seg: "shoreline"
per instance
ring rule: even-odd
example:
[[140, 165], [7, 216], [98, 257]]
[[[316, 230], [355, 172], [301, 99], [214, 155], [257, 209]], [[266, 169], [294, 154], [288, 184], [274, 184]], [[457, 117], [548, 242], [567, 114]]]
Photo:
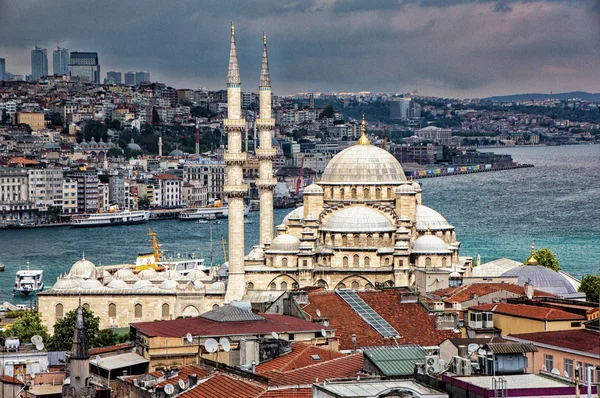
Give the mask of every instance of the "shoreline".
[[[408, 177], [415, 179], [429, 178], [440, 177], [453, 176], [478, 173], [509, 170], [524, 168], [530, 168], [535, 166], [532, 164], [519, 164], [517, 165], [506, 166], [498, 167], [494, 167], [486, 169], [471, 170], [459, 171], [451, 172], [453, 173], [444, 172], [428, 174], [423, 175], [415, 174], [407, 176]], [[427, 170], [432, 170], [431, 168]]]

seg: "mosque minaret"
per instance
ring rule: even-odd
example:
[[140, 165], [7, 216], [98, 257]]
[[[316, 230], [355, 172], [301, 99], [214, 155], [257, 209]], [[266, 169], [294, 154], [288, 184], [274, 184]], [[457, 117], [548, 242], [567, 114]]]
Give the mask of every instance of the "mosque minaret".
[[266, 36], [267, 35], [263, 34], [263, 49], [259, 88], [259, 97], [260, 111], [257, 126], [259, 133], [260, 145], [256, 152], [259, 162], [259, 177], [256, 181], [260, 196], [260, 244], [270, 243], [273, 238], [273, 230], [274, 226], [273, 217], [273, 191], [276, 185], [276, 180], [273, 176], [272, 160], [276, 153], [275, 149], [272, 146], [272, 131], [275, 125], [275, 121], [272, 117], [272, 95], [267, 51]]
[[227, 117], [224, 121], [224, 126], [228, 136], [228, 147], [224, 157], [227, 168], [227, 183], [224, 188], [224, 192], [228, 199], [229, 215], [228, 231], [229, 243], [228, 287], [225, 298], [225, 302], [242, 299], [245, 292], [244, 265], [244, 198], [248, 191], [248, 187], [243, 181], [243, 167], [248, 155], [242, 151], [242, 133], [246, 124], [241, 112], [241, 83], [236, 49], [234, 25], [231, 24], [231, 42], [227, 84], [228, 106]]

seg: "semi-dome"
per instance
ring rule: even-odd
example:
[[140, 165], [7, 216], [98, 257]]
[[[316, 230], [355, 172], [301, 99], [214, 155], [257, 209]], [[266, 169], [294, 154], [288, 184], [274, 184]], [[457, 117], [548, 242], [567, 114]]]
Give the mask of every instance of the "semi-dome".
[[96, 279], [89, 279], [81, 282], [80, 287], [80, 288], [88, 290], [102, 288], [103, 286], [102, 282]]
[[125, 289], [129, 288], [129, 286], [125, 281], [117, 279], [114, 279], [108, 283], [107, 286], [108, 287], [114, 289]]
[[248, 254], [245, 258], [246, 260], [253, 261], [260, 261], [264, 259], [264, 251], [262, 247], [260, 246], [254, 246], [253, 248]]
[[426, 206], [422, 205], [416, 205], [416, 229], [420, 231], [433, 230], [445, 230], [454, 229], [440, 213]]
[[323, 190], [318, 184], [314, 183], [304, 188], [303, 194], [323, 194], [324, 192]]
[[282, 222], [283, 225], [288, 225], [290, 219], [296, 219], [303, 220], [304, 214], [304, 206], [301, 206], [297, 208], [288, 213], [284, 218]]
[[523, 266], [516, 267], [502, 274], [501, 277], [517, 276], [518, 280], [517, 283], [522, 286], [529, 282], [535, 289], [560, 296], [566, 296], [577, 293], [576, 289], [573, 286], [563, 275], [546, 267], [537, 265], [525, 265]]
[[117, 271], [113, 276], [115, 279], [124, 280], [124, 281], [137, 279], [137, 278], [131, 269], [126, 268], [122, 268]]
[[269, 251], [286, 252], [297, 252], [299, 248], [300, 243], [299, 239], [292, 235], [288, 234], [282, 234], [273, 239], [270, 248], [269, 246]]
[[411, 249], [412, 253], [421, 254], [451, 254], [451, 250], [449, 250], [448, 245], [440, 238], [434, 235], [424, 235], [416, 239], [412, 244]]
[[166, 279], [168, 280], [164, 280], [159, 286], [160, 289], [167, 290], [174, 290], [177, 288], [178, 284], [178, 282], [174, 280], [170, 279]]
[[72, 278], [78, 278], [87, 279], [95, 277], [96, 272], [96, 268], [94, 264], [90, 261], [85, 259], [84, 254], [81, 260], [74, 263], [71, 268], [69, 273]]
[[142, 279], [137, 281], [133, 284], [133, 289], [139, 289], [153, 286], [152, 282], [149, 280]]
[[138, 277], [143, 280], [150, 280], [157, 279], [158, 275], [157, 271], [152, 268], [147, 268], [138, 273]]
[[404, 171], [396, 158], [387, 151], [381, 148], [371, 145], [362, 145], [358, 144], [345, 149], [332, 158], [327, 165], [319, 184], [329, 184], [333, 185], [340, 184], [378, 184], [382, 185], [387, 184], [397, 184], [406, 180]]
[[378, 211], [371, 208], [360, 206], [352, 206], [354, 207], [345, 208], [333, 214], [321, 228], [321, 231], [342, 232], [348, 233], [375, 232], [392, 232], [397, 229], [388, 218]]
[[413, 186], [409, 184], [402, 184], [395, 189], [395, 193], [400, 194], [416, 194], [416, 192]]
[[81, 280], [72, 278], [62, 278], [57, 280], [57, 281], [52, 288], [54, 289], [63, 290], [67, 290], [74, 289], [80, 286]]

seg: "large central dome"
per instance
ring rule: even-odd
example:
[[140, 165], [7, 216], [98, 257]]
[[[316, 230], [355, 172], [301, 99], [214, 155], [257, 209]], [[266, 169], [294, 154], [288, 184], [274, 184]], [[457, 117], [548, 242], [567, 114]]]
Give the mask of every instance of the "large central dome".
[[388, 151], [372, 145], [365, 145], [357, 144], [342, 151], [330, 160], [318, 184], [332, 185], [343, 184], [366, 184], [371, 185], [398, 184], [406, 180], [405, 174], [399, 162]]

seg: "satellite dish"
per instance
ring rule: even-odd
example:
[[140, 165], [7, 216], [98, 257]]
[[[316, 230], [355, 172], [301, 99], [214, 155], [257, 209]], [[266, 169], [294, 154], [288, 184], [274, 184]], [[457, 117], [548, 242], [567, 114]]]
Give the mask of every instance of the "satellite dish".
[[42, 337], [38, 335], [33, 335], [30, 340], [32, 344], [37, 346], [39, 344], [43, 342], [43, 338]]
[[319, 309], [317, 309], [316, 312], [317, 317], [321, 317], [321, 313]]
[[101, 358], [98, 354], [95, 358], [96, 362], [96, 364], [100, 364], [101, 362]]
[[39, 342], [38, 344], [35, 344], [36, 350], [40, 351], [44, 349], [44, 347], [45, 347], [43, 342]]
[[220, 338], [219, 342], [222, 347], [224, 352], [229, 352], [231, 348], [230, 343], [228, 339], [224, 337]]
[[477, 351], [480, 348], [478, 344], [472, 343], [470, 344], [469, 344], [467, 348], [469, 355], [471, 355]]
[[218, 344], [216, 340], [212, 338], [210, 338], [205, 341], [204, 346], [205, 350], [209, 353], [213, 353], [217, 351], [218, 347]]
[[185, 387], [185, 383], [183, 379], [179, 379], [178, 381], [178, 385], [180, 389], [181, 390], [185, 390], [186, 386]]
[[275, 332], [271, 332], [272, 337], [275, 339], [279, 339], [279, 335]]
[[329, 321], [327, 320], [326, 319], [323, 323], [324, 326], [327, 327], [329, 326]]
[[327, 335], [327, 333], [325, 329], [321, 329], [321, 333], [322, 337], [326, 337]]
[[480, 356], [484, 356], [486, 355], [486, 351], [483, 349], [479, 349], [478, 351], [478, 355]]
[[556, 375], [560, 375], [560, 371], [556, 368], [553, 368], [551, 372], [552, 374]]
[[188, 343], [192, 343], [193, 339], [193, 335], [192, 337], [191, 333], [187, 333], [185, 337]]
[[164, 392], [168, 395], [170, 395], [174, 393], [174, 386], [170, 384], [166, 384], [164, 387]]

